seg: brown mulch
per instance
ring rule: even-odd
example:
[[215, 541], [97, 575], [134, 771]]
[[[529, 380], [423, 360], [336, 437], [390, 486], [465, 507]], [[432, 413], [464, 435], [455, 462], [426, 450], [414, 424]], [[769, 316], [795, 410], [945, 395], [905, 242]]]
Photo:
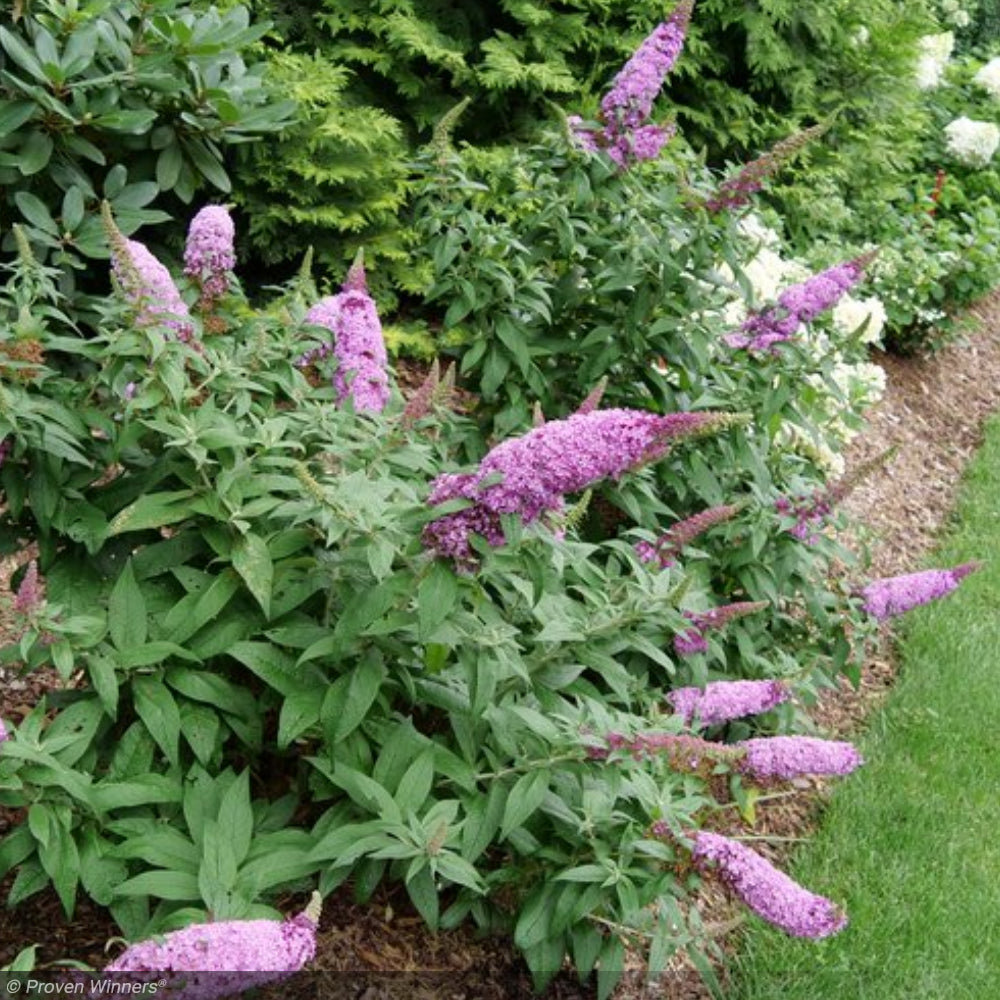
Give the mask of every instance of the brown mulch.
[[[888, 467], [861, 483], [845, 505], [863, 527], [859, 545], [867, 548], [871, 560], [869, 576], [888, 575], [917, 568], [939, 536], [953, 509], [957, 484], [966, 463], [981, 441], [983, 422], [997, 407], [996, 388], [1000, 383], [1000, 294], [988, 298], [973, 313], [983, 321], [980, 331], [928, 359], [875, 358], [888, 372], [886, 397], [868, 416], [866, 431], [850, 446], [848, 468], [856, 467], [895, 444], [900, 451]], [[344, 889], [326, 899], [315, 967], [332, 973], [346, 969], [365, 989], [350, 994], [370, 998], [405, 995], [410, 1000], [426, 997], [476, 996], [493, 1000], [513, 1000], [531, 995], [530, 977], [506, 938], [479, 938], [471, 929], [431, 934], [400, 891], [380, 890], [372, 902], [360, 907]], [[0, 967], [30, 943], [40, 944], [40, 964], [69, 957], [99, 967], [107, 961], [104, 944], [118, 932], [107, 913], [83, 898], [70, 924], [65, 921], [53, 893], [42, 893], [14, 910], [0, 909]], [[858, 692], [847, 686], [816, 708], [816, 724], [830, 735], [844, 736], [856, 730], [894, 680], [891, 646], [886, 642], [867, 664]], [[820, 814], [825, 792], [821, 781], [801, 781], [785, 796], [759, 806], [756, 833], [794, 840], [807, 834]], [[617, 990], [618, 1000], [706, 1000], [708, 993], [690, 974], [680, 971], [649, 988], [633, 977]], [[18, 678], [0, 666], [0, 717], [18, 720], [52, 678]], [[545, 995], [554, 1000], [580, 1000], [593, 997], [593, 984], [582, 988], [569, 975], [561, 975]], [[709, 894], [706, 919], [724, 926], [739, 914], [716, 893]], [[0, 835], [21, 816], [0, 808]], [[791, 844], [782, 841], [765, 851], [775, 857], [786, 855]], [[396, 973], [395, 988], [377, 977], [382, 973]], [[405, 374], [414, 385], [419, 383], [420, 365]], [[6, 896], [11, 878], [0, 883], [0, 896]], [[356, 979], [367, 969], [372, 981]], [[435, 970], [428, 979], [415, 973]]]

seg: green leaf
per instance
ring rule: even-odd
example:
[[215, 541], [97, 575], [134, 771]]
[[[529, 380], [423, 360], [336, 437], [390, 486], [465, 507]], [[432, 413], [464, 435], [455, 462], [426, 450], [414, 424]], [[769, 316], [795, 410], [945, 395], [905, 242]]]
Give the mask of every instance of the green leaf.
[[193, 491], [185, 490], [144, 495], [117, 514], [109, 524], [108, 533], [109, 537], [129, 532], [157, 528], [184, 520], [191, 514], [189, 502], [194, 495]]
[[197, 877], [187, 872], [172, 870], [155, 870], [142, 873], [127, 880], [116, 888], [115, 895], [119, 897], [151, 896], [165, 900], [178, 901], [192, 901], [200, 898], [198, 881]]
[[182, 734], [201, 764], [207, 766], [210, 762], [215, 752], [222, 724], [217, 713], [206, 705], [184, 700], [179, 705], [181, 718]]
[[161, 191], [165, 192], [171, 190], [177, 183], [183, 164], [183, 159], [179, 144], [171, 143], [160, 152], [156, 165], [156, 181]]
[[231, 848], [238, 864], [246, 858], [252, 839], [254, 823], [254, 816], [251, 804], [249, 786], [249, 771], [243, 771], [230, 785], [223, 795], [220, 804], [218, 816], [219, 825]]
[[463, 858], [474, 863], [491, 844], [499, 831], [506, 806], [508, 791], [505, 785], [496, 781], [491, 787], [485, 799], [478, 794], [473, 798], [466, 800], [466, 817], [462, 830], [461, 850]]
[[[54, 147], [53, 140], [47, 134], [39, 132], [33, 132], [17, 152], [18, 168], [23, 176], [32, 176], [47, 167], [51, 159]], [[17, 202], [18, 195], [14, 195]], [[17, 194], [26, 194], [24, 191]]]
[[385, 819], [395, 822], [402, 822], [401, 811], [394, 800], [385, 788], [371, 778], [339, 761], [332, 765], [318, 758], [308, 758], [309, 762], [333, 784], [343, 790], [349, 798], [364, 809]]
[[79, 845], [80, 863], [80, 881], [87, 894], [100, 905], [107, 906], [113, 901], [115, 888], [129, 876], [126, 865], [121, 861], [108, 856], [109, 844], [101, 839], [93, 829], [88, 829], [84, 833]]
[[231, 191], [231, 183], [227, 173], [214, 153], [209, 150], [204, 144], [196, 140], [185, 142], [185, 151], [196, 169], [214, 186], [223, 192], [227, 193]]
[[328, 690], [322, 704], [321, 717], [327, 737], [334, 744], [340, 743], [362, 723], [379, 693], [386, 677], [386, 670], [380, 654], [374, 650], [369, 650], [358, 665], [348, 674], [340, 678]]
[[146, 604], [135, 577], [131, 559], [119, 575], [109, 597], [108, 619], [109, 629], [112, 641], [119, 651], [131, 650], [142, 646], [146, 641], [148, 626]]
[[273, 582], [273, 566], [266, 542], [259, 535], [249, 534], [239, 539], [231, 553], [232, 564], [244, 581], [266, 616], [270, 614], [270, 604]]
[[440, 915], [438, 894], [430, 868], [425, 865], [417, 871], [415, 875], [407, 880], [406, 886], [409, 897], [420, 914], [431, 929], [437, 931]]
[[34, 102], [26, 101], [8, 101], [0, 102], [0, 137], [4, 137], [15, 132], [33, 116], [37, 106]]
[[293, 657], [280, 648], [266, 642], [243, 641], [235, 643], [229, 650], [229, 655], [245, 666], [278, 692], [287, 697], [304, 689], [303, 673], [298, 668]]
[[0, 27], [0, 43], [11, 59], [18, 67], [26, 71], [40, 83], [45, 85], [49, 82], [40, 62], [33, 51], [24, 44], [19, 37], [4, 27]]
[[311, 689], [293, 692], [285, 698], [280, 713], [277, 740], [278, 747], [284, 749], [319, 721], [321, 702], [317, 692]]
[[14, 194], [15, 203], [23, 216], [33, 226], [54, 236], [59, 236], [59, 227], [51, 215], [48, 208], [41, 199], [29, 192], [19, 191]]
[[179, 740], [181, 724], [179, 711], [176, 701], [162, 681], [151, 677], [136, 677], [132, 682], [133, 692], [136, 711], [150, 733], [169, 761], [173, 764], [179, 764]]
[[435, 630], [450, 614], [456, 602], [458, 594], [458, 583], [453, 570], [441, 560], [433, 562], [427, 575], [419, 584], [417, 594], [419, 633], [420, 642], [427, 643]]
[[123, 669], [132, 669], [154, 665], [162, 662], [172, 657], [176, 657], [191, 662], [201, 662], [199, 657], [189, 650], [175, 643], [167, 641], [155, 641], [119, 654], [118, 661]]
[[541, 805], [548, 787], [550, 777], [548, 770], [540, 769], [522, 775], [512, 787], [505, 807], [501, 830], [501, 839], [506, 839], [512, 831], [521, 826]]
[[429, 747], [420, 753], [408, 768], [402, 777], [394, 797], [403, 813], [414, 813], [420, 810], [432, 788], [435, 770], [434, 765], [434, 747]]
[[141, 859], [154, 867], [167, 868], [196, 875], [200, 864], [201, 855], [195, 844], [174, 827], [164, 826], [134, 837], [131, 837], [114, 847], [110, 852], [113, 857], [126, 860]]
[[155, 774], [140, 774], [123, 781], [102, 781], [92, 786], [91, 796], [94, 807], [99, 813], [149, 804], [176, 803], [181, 801], [181, 787], [177, 781], [166, 776]]

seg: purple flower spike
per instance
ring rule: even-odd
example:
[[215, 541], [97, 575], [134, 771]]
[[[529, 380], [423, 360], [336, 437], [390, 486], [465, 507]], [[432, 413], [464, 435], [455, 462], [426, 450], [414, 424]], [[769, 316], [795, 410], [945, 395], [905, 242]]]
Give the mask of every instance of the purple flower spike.
[[[305, 317], [305, 322], [325, 327], [335, 335], [332, 349], [337, 361], [334, 384], [340, 403], [350, 396], [357, 411], [382, 412], [389, 398], [389, 383], [386, 371], [387, 355], [382, 330], [375, 303], [368, 293], [364, 269], [359, 260], [350, 270], [339, 295], [326, 297], [312, 307]], [[300, 359], [300, 364], [312, 362], [317, 351]]]
[[676, 132], [674, 124], [657, 125], [648, 123], [655, 100], [681, 52], [695, 0], [681, 0], [668, 19], [659, 25], [643, 42], [615, 78], [611, 88], [602, 100], [600, 118], [604, 128], [597, 130], [588, 129], [578, 116], [570, 116], [567, 121], [573, 135], [580, 147], [591, 153], [603, 149], [618, 166], [624, 169], [636, 161], [654, 159]]
[[882, 621], [944, 596], [954, 591], [966, 576], [980, 568], [980, 563], [969, 562], [950, 569], [935, 569], [876, 580], [861, 590], [864, 610], [878, 620]]
[[184, 255], [184, 273], [200, 283], [204, 299], [211, 302], [223, 296], [229, 289], [229, 274], [235, 266], [234, 240], [235, 236], [234, 224], [227, 209], [221, 206], [206, 206], [196, 214], [190, 225]]
[[441, 475], [434, 481], [428, 503], [434, 506], [460, 497], [474, 502], [470, 507], [435, 520], [424, 529], [424, 544], [442, 554], [465, 562], [470, 559], [469, 535], [482, 535], [492, 547], [504, 543], [500, 515], [517, 514], [526, 525], [563, 508], [563, 495], [580, 492], [604, 478], [617, 478], [633, 468], [662, 457], [676, 438], [714, 432], [739, 421], [739, 417], [710, 412], [659, 414], [639, 410], [613, 409], [575, 414], [565, 419], [549, 421], [518, 438], [506, 440], [488, 452], [475, 473]]
[[722, 628], [731, 620], [751, 614], [768, 606], [766, 602], [736, 602], [699, 613], [684, 612], [685, 617], [692, 622], [692, 627], [674, 637], [674, 647], [678, 654], [683, 655], [706, 652], [708, 647], [704, 637], [707, 632]]
[[738, 331], [724, 336], [723, 340], [730, 348], [761, 352], [773, 349], [776, 344], [791, 339], [802, 324], [810, 322], [822, 313], [836, 305], [842, 296], [862, 279], [865, 269], [873, 255], [867, 254], [855, 259], [839, 264], [783, 291], [778, 297], [777, 304], [749, 317]]
[[819, 939], [843, 930], [847, 923], [846, 915], [830, 900], [809, 892], [752, 849], [737, 841], [711, 832], [701, 831], [696, 834], [692, 856], [703, 869], [712, 868], [720, 878], [744, 904], [764, 919], [792, 936]]
[[740, 763], [740, 770], [752, 778], [760, 780], [788, 780], [806, 775], [827, 776], [841, 776], [851, 773], [864, 762], [856, 747], [847, 742], [833, 741], [804, 736], [779, 736], [777, 737], [749, 739], [736, 745], [747, 753]]
[[163, 325], [173, 330], [180, 340], [187, 342], [192, 338], [193, 328], [188, 319], [189, 311], [167, 268], [139, 241], [123, 239], [113, 244], [112, 268], [127, 298], [137, 309], [137, 326]]
[[675, 523], [670, 529], [658, 538], [655, 544], [643, 541], [636, 544], [635, 550], [643, 562], [658, 562], [661, 569], [665, 569], [672, 565], [684, 547], [712, 527], [733, 517], [739, 510], [738, 505], [720, 505], [705, 510]]
[[696, 719], [702, 727], [707, 727], [745, 716], [758, 714], [769, 711], [790, 698], [790, 691], [781, 681], [773, 680], [756, 681], [755, 680], [709, 682], [704, 689], [689, 687], [676, 689], [668, 695], [675, 711], [683, 717], [685, 724], [689, 725]]
[[194, 925], [167, 934], [162, 937], [133, 945], [104, 969], [109, 972], [182, 973], [175, 980], [176, 989], [169, 996], [203, 1000], [243, 993], [246, 989], [283, 979], [303, 968], [315, 955], [320, 905], [319, 893], [315, 893], [305, 912], [284, 921], [260, 919], [231, 921]]
[[43, 582], [40, 578], [36, 560], [31, 560], [18, 588], [14, 600], [14, 610], [21, 615], [30, 615], [39, 609], [44, 603], [45, 599]]

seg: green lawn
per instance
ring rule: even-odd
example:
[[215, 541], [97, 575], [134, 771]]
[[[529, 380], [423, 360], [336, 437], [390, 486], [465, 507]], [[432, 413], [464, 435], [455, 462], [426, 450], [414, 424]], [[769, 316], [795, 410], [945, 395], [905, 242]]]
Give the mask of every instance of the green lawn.
[[965, 580], [955, 595], [908, 614], [901, 650], [902, 674], [884, 709], [876, 714], [861, 746], [868, 764], [838, 787], [817, 837], [796, 857], [791, 874], [807, 887], [845, 904], [852, 922], [839, 936], [819, 943], [790, 939], [753, 918], [730, 996], [737, 1000], [995, 1000], [1000, 994], [1000, 421], [989, 426], [987, 441], [967, 475], [956, 526], [932, 564], [941, 567], [976, 558], [985, 561], [984, 569]]

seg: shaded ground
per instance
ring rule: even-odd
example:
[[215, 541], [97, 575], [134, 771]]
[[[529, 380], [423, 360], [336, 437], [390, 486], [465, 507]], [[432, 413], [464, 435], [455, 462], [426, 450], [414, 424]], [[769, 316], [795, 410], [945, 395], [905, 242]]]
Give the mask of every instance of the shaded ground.
[[[864, 524], [863, 541], [871, 550], [871, 575], [889, 575], [917, 567], [953, 510], [955, 489], [966, 461], [980, 442], [983, 421], [997, 407], [996, 388], [1000, 383], [1000, 296], [993, 296], [976, 310], [984, 325], [967, 343], [954, 345], [930, 359], [875, 358], [887, 369], [888, 387], [884, 400], [869, 415], [868, 429], [850, 448], [849, 465], [854, 467], [897, 443], [901, 452], [884, 471], [857, 488], [846, 506]], [[465, 997], [510, 1000], [531, 995], [530, 978], [507, 940], [478, 940], [470, 930], [432, 935], [399, 893], [381, 893], [369, 906], [356, 906], [346, 890], [326, 900], [316, 967], [325, 970], [352, 970], [355, 988], [341, 994], [375, 999], [383, 997]], [[68, 957], [100, 967], [106, 962], [105, 942], [115, 935], [115, 926], [105, 912], [83, 899], [71, 923], [66, 923], [54, 894], [44, 893], [13, 911], [0, 908], [0, 965], [8, 963], [23, 946], [39, 943], [42, 963]], [[887, 644], [869, 663], [858, 693], [847, 687], [817, 710], [818, 725], [832, 734], [844, 735], [855, 729], [892, 682], [893, 668]], [[808, 833], [822, 804], [821, 783], [803, 780], [792, 794], [760, 808], [758, 832], [795, 839]], [[37, 675], [22, 680], [0, 666], [0, 716], [18, 721], [50, 680]], [[618, 989], [619, 1000], [644, 996], [675, 1000], [702, 1000], [709, 995], [687, 975], [680, 973], [646, 989], [633, 979]], [[594, 993], [561, 976], [545, 995], [553, 1000], [580, 1000]], [[720, 897], [712, 896], [707, 919], [724, 925], [736, 915]], [[399, 976], [391, 980], [358, 978], [359, 971], [408, 973], [436, 969], [430, 977]], [[0, 808], [0, 834], [20, 817]], [[788, 850], [788, 843], [772, 847], [772, 857]], [[5, 896], [11, 879], [0, 884], [0, 895]], [[289, 899], [288, 911], [298, 907]]]

